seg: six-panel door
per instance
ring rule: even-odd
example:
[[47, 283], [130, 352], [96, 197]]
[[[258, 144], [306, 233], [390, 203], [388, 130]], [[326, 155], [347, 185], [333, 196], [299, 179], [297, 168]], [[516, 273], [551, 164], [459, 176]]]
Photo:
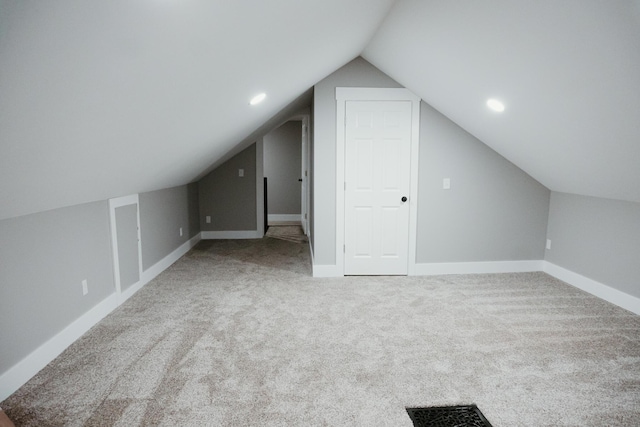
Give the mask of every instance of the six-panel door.
[[345, 256], [344, 273], [348, 275], [407, 275], [408, 263], [409, 219], [409, 204], [406, 198], [410, 195], [411, 123], [411, 113], [412, 103], [408, 101], [346, 101], [345, 153]]

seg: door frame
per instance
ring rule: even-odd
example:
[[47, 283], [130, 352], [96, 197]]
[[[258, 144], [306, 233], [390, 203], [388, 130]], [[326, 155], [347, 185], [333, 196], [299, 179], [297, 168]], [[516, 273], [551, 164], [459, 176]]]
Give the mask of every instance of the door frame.
[[305, 114], [302, 118], [302, 136], [301, 159], [301, 177], [302, 181], [301, 190], [301, 224], [305, 235], [309, 236], [309, 222], [310, 198], [309, 173], [308, 173], [310, 161], [309, 132], [309, 115]]
[[[123, 302], [136, 292], [139, 288], [142, 281], [142, 275], [143, 271], [142, 264], [141, 234], [140, 225], [140, 214], [139, 197], [137, 193], [132, 195], [109, 199], [109, 210], [112, 252], [114, 277], [116, 292], [119, 303]], [[120, 274], [119, 257], [117, 239], [117, 226], [115, 210], [117, 208], [135, 204], [137, 208], [137, 220], [138, 264], [139, 280], [128, 288], [125, 295], [123, 295], [120, 279]]]
[[345, 221], [345, 175], [346, 101], [408, 101], [412, 102], [411, 147], [411, 159], [409, 209], [409, 226], [408, 275], [415, 275], [417, 232], [418, 180], [420, 114], [420, 98], [407, 89], [403, 88], [358, 88], [336, 87], [336, 239], [336, 270], [340, 275], [344, 275]]

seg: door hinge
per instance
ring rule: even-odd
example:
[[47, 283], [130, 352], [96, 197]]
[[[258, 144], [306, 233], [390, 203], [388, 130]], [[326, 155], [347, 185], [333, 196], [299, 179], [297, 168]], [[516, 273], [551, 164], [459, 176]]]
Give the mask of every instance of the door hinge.
[[347, 189], [347, 185], [345, 181], [344, 183], [344, 191], [348, 190]]
[[343, 253], [346, 253], [346, 245], [343, 245]]
[[304, 219], [307, 219], [307, 215], [306, 212], [304, 215]]

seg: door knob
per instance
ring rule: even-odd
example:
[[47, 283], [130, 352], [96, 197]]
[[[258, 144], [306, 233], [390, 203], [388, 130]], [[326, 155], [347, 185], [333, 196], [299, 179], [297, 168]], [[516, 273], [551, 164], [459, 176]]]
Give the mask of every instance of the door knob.
[[407, 201], [407, 197], [405, 196], [404, 195], [401, 199], [402, 202], [406, 202]]

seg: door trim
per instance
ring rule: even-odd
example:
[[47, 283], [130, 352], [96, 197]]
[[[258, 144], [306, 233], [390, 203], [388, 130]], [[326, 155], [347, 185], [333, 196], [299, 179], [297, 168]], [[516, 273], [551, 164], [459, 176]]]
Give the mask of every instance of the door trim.
[[138, 254], [138, 264], [139, 280], [130, 286], [130, 289], [137, 289], [142, 280], [143, 275], [142, 262], [140, 219], [140, 214], [139, 197], [137, 193], [132, 195], [109, 199], [109, 210], [112, 254], [113, 258], [114, 280], [119, 303], [121, 303], [127, 298], [123, 295], [120, 280], [120, 274], [119, 257], [117, 241], [117, 228], [115, 212], [116, 208], [135, 204], [137, 207], [137, 224]]
[[336, 242], [336, 270], [340, 275], [344, 275], [345, 214], [345, 129], [346, 101], [410, 101], [412, 106], [411, 151], [410, 196], [409, 200], [410, 206], [408, 262], [408, 275], [415, 275], [416, 260], [418, 187], [419, 132], [420, 124], [420, 98], [407, 89], [403, 88], [354, 88], [336, 87], [336, 94]]
[[300, 219], [304, 234], [308, 236], [309, 234], [309, 219], [310, 205], [309, 166], [310, 162], [309, 125], [310, 119], [308, 114], [305, 114], [302, 118], [302, 132], [301, 163], [301, 177], [302, 181], [301, 190], [301, 210]]
[[262, 136], [255, 141], [256, 147], [256, 230], [253, 238], [263, 238], [266, 232], [266, 226], [265, 219], [266, 210], [265, 201], [264, 168], [264, 137]]

